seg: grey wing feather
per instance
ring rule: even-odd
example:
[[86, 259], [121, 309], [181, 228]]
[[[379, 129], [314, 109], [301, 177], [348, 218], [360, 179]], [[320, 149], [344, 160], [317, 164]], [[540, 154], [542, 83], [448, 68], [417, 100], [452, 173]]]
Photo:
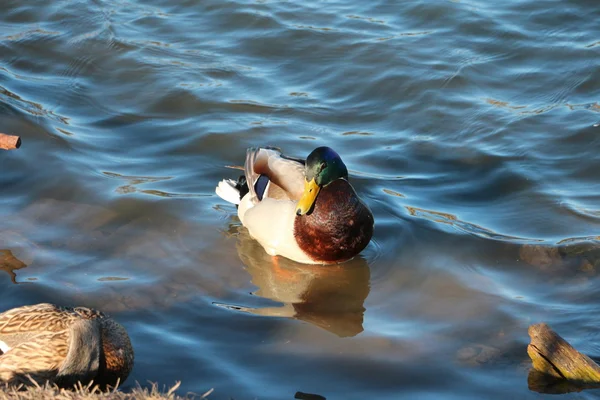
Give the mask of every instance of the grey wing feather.
[[0, 353], [0, 384], [16, 385], [21, 384], [27, 385], [34, 381], [40, 383], [50, 380], [64, 387], [73, 386], [77, 381], [88, 382], [97, 375], [100, 363], [101, 343], [101, 319], [102, 314], [86, 308], [63, 308], [48, 304], [20, 307], [0, 314], [0, 340], [10, 347], [5, 353]]
[[258, 199], [254, 186], [260, 175], [267, 175], [270, 181], [286, 192], [288, 198], [296, 200], [301, 197], [304, 186], [304, 163], [300, 160], [284, 156], [279, 151], [272, 148], [249, 148], [247, 151], [244, 169], [252, 202], [257, 203]]
[[58, 333], [53, 332], [38, 335], [26, 342], [22, 343], [11, 349], [6, 353], [0, 356], [0, 384], [18, 385], [19, 384], [30, 385], [32, 380], [41, 384], [49, 380], [53, 380], [58, 373], [60, 365], [66, 356], [67, 350], [68, 333], [66, 331]]

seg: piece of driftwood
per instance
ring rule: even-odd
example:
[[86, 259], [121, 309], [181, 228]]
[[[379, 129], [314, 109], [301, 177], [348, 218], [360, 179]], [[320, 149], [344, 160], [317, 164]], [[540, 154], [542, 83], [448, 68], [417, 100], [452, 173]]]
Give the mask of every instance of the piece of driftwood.
[[21, 145], [21, 141], [20, 137], [6, 134], [0, 133], [0, 149], [9, 150], [16, 149], [20, 147]]
[[587, 385], [600, 384], [600, 366], [587, 356], [582, 354], [576, 350], [566, 341], [554, 331], [546, 323], [538, 323], [530, 326], [528, 331], [531, 341], [527, 348], [528, 354], [532, 360], [534, 369], [544, 374], [578, 383]]

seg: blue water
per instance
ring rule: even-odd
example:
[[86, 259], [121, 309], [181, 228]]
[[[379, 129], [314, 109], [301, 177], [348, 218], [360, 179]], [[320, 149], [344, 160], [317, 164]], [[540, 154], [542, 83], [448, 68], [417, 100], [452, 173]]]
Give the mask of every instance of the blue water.
[[[110, 314], [128, 329], [136, 352], [136, 366], [123, 390], [150, 381], [169, 386], [181, 379], [180, 393], [214, 391], [208, 399], [292, 399], [297, 390], [336, 399], [493, 399], [545, 397], [528, 388], [527, 326], [543, 320], [587, 355], [600, 358], [600, 281], [600, 156], [600, 8], [595, 1], [373, 1], [112, 1], [108, 0], [32, 1], [0, 1], [0, 132], [22, 136], [22, 148], [0, 153], [0, 270], [1, 309], [40, 302], [96, 307]], [[242, 164], [247, 146], [272, 145], [301, 158], [321, 144], [335, 148], [350, 169], [352, 184], [376, 215], [374, 240], [358, 259], [337, 267], [310, 267], [283, 260], [278, 267], [241, 227], [234, 208], [213, 194], [217, 181], [238, 176], [225, 166]], [[592, 398], [599, 393], [587, 390], [564, 398]]]

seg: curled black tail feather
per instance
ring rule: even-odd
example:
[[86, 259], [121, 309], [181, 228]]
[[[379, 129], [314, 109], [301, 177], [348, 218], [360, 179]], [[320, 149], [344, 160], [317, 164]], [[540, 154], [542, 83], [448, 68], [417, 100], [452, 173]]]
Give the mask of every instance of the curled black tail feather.
[[247, 181], [245, 176], [241, 175], [238, 179], [236, 184], [235, 187], [240, 193], [240, 201], [248, 192], [249, 194], [249, 189]]

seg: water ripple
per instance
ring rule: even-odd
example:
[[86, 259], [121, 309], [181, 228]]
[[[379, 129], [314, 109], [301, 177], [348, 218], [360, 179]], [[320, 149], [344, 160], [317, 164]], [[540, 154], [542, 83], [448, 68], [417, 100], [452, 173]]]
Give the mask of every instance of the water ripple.
[[411, 216], [422, 218], [435, 222], [451, 226], [459, 231], [474, 235], [483, 238], [495, 240], [520, 243], [543, 242], [543, 240], [538, 239], [524, 238], [501, 234], [475, 224], [460, 220], [456, 216], [452, 214], [418, 208], [415, 207], [405, 206]]
[[69, 119], [45, 108], [42, 104], [28, 100], [9, 90], [1, 86], [0, 87], [0, 100], [12, 105], [33, 116], [37, 116], [46, 117], [63, 124], [69, 125]]
[[[136, 367], [129, 381], [182, 382], [181, 392], [204, 392], [212, 386], [218, 398], [284, 399], [299, 391], [321, 393], [328, 398], [535, 398], [528, 390], [524, 346], [530, 321], [545, 321], [576, 342], [594, 343], [600, 336], [594, 316], [599, 304], [599, 134], [598, 6], [587, 0], [570, 0], [556, 7], [530, 0], [496, 3], [480, 1], [343, 2], [229, 1], [56, 0], [43, 2], [0, 1], [0, 110], [3, 116], [0, 131], [22, 135], [22, 149], [0, 154], [0, 284], [4, 307], [47, 301], [100, 307], [125, 324], [136, 348]], [[362, 254], [346, 265], [323, 267], [297, 265], [270, 257], [241, 227], [235, 205], [225, 205], [213, 192], [218, 180], [240, 176], [223, 165], [241, 165], [247, 147], [266, 144], [281, 147], [287, 154], [304, 157], [317, 146], [333, 146], [348, 166], [354, 188], [375, 214], [374, 238]], [[247, 312], [234, 312], [214, 305], [231, 305]]]

